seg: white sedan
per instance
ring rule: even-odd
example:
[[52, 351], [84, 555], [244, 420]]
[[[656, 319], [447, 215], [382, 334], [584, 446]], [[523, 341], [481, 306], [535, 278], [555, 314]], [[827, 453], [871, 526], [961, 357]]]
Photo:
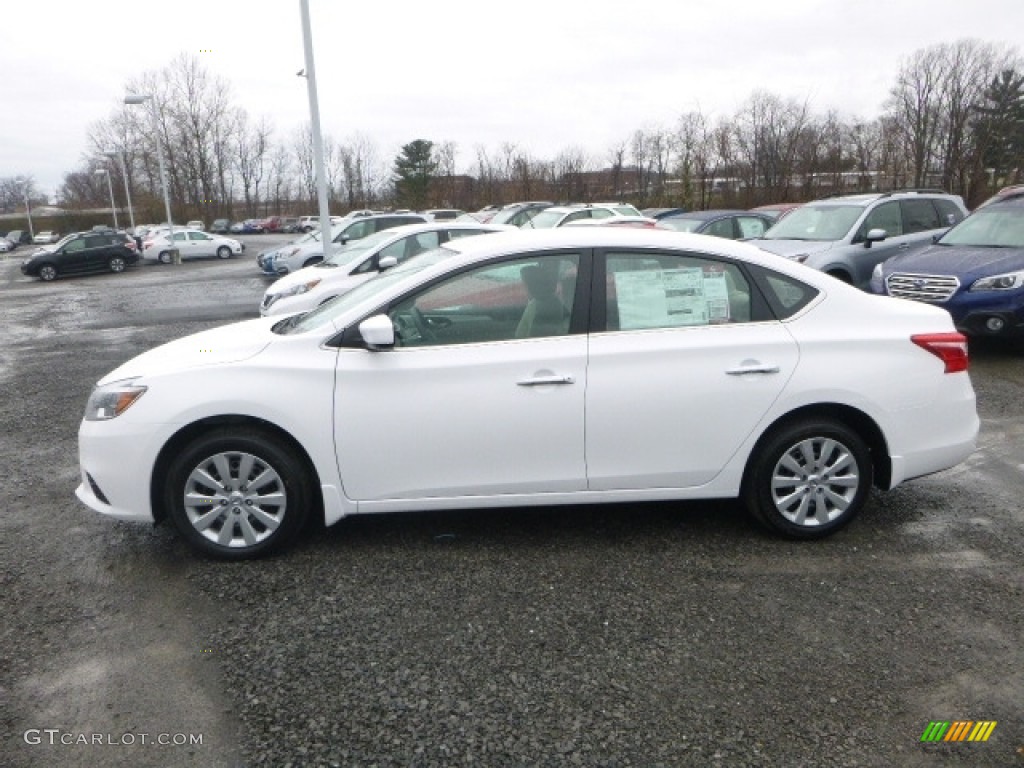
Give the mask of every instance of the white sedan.
[[959, 464], [973, 452], [979, 426], [965, 340], [942, 309], [863, 293], [817, 271], [733, 241], [661, 230], [595, 227], [503, 233], [454, 241], [396, 267], [307, 314], [250, 320], [182, 338], [144, 353], [103, 377], [90, 395], [79, 433], [81, 483], [75, 493], [87, 506], [118, 519], [170, 522], [199, 551], [229, 560], [259, 556], [288, 544], [315, 512], [327, 526], [349, 515], [436, 509], [739, 497], [761, 523], [787, 536], [809, 539], [831, 534], [857, 516], [873, 485], [883, 489]]
[[143, 242], [143, 259], [157, 260], [165, 264], [171, 263], [173, 257], [172, 248], [177, 249], [182, 259], [213, 257], [224, 259], [244, 253], [244, 244], [237, 240], [192, 229], [181, 230], [176, 227], [173, 237], [173, 247], [166, 231]]
[[516, 229], [510, 226], [446, 221], [412, 224], [381, 231], [345, 245], [324, 261], [285, 275], [277, 280], [265, 293], [260, 306], [262, 316], [286, 315], [310, 310], [335, 297], [343, 294], [383, 271], [405, 261], [412, 256], [436, 248], [446, 242], [463, 237]]

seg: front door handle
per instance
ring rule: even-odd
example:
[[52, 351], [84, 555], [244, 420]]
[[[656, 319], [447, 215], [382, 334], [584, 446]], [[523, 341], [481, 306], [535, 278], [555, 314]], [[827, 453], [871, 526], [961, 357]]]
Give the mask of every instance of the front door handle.
[[519, 380], [516, 385], [523, 386], [562, 385], [567, 384], [572, 384], [576, 381], [573, 376], [569, 375], [562, 376], [558, 375], [545, 375]]
[[753, 363], [755, 364], [743, 364], [738, 367], [725, 370], [727, 374], [736, 376], [752, 374], [770, 374], [779, 373], [780, 369], [779, 365], [763, 364]]

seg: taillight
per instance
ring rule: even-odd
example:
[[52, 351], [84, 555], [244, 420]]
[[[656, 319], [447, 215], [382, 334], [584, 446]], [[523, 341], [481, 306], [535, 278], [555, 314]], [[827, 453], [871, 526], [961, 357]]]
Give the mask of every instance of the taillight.
[[945, 364], [945, 373], [954, 373], [968, 370], [968, 349], [966, 337], [961, 333], [952, 333], [919, 334], [911, 336], [911, 341], [922, 348], [940, 358]]

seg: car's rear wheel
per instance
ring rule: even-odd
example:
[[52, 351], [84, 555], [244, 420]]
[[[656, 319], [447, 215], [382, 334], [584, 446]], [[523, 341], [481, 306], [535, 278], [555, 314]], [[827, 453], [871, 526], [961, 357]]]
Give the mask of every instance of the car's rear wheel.
[[191, 545], [206, 554], [221, 559], [242, 560], [261, 556], [284, 547], [299, 531], [305, 522], [310, 495], [307, 473], [299, 459], [282, 443], [257, 429], [218, 429], [201, 436], [185, 447], [171, 463], [165, 488], [165, 503], [174, 525]]
[[171, 264], [171, 253], [168, 251], [161, 251], [158, 258], [161, 264]]
[[120, 273], [124, 271], [126, 267], [126, 262], [124, 258], [120, 256], [114, 256], [109, 259], [108, 264], [110, 270], [115, 273]]
[[323, 256], [315, 256], [317, 257], [312, 257], [304, 262], [302, 267], [308, 267], [323, 261]]
[[750, 461], [743, 488], [743, 500], [754, 517], [768, 528], [793, 538], [814, 539], [829, 535], [849, 523], [859, 512], [865, 503], [872, 484], [872, 468], [870, 450], [858, 434], [841, 422], [814, 418], [784, 424], [761, 441]]
[[232, 254], [231, 249], [227, 246], [222, 246], [217, 249], [217, 256], [221, 259], [226, 259], [230, 258]]
[[58, 275], [56, 267], [50, 264], [44, 264], [39, 269], [39, 277], [44, 281], [53, 281]]

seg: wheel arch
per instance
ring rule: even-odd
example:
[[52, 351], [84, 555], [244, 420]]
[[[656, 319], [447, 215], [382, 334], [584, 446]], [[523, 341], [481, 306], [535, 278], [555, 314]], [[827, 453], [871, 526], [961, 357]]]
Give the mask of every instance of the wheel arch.
[[842, 423], [859, 434], [870, 450], [874, 485], [879, 488], [888, 489], [891, 483], [892, 467], [887, 442], [882, 431], [878, 425], [869, 415], [858, 409], [848, 405], [837, 403], [819, 403], [800, 407], [779, 417], [762, 432], [749, 454], [744, 469], [741, 488], [747, 487], [753, 466], [764, 444], [776, 430], [785, 425], [809, 418], [833, 419]]
[[167, 518], [168, 511], [165, 505], [162, 480], [166, 478], [173, 456], [191, 441], [207, 431], [227, 426], [244, 426], [258, 430], [280, 441], [291, 449], [307, 473], [310, 495], [313, 505], [311, 519], [323, 520], [324, 515], [322, 494], [320, 490], [320, 478], [312, 459], [299, 442], [287, 431], [272, 422], [252, 416], [235, 414], [209, 417], [194, 422], [179, 429], [162, 447], [156, 459], [150, 481], [150, 502], [154, 520], [157, 525]]

